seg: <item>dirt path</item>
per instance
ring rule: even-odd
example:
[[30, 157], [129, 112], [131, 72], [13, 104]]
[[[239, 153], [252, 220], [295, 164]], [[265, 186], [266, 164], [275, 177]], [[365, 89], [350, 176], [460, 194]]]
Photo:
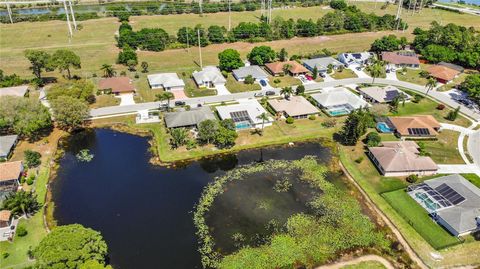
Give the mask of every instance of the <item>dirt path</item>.
[[383, 220], [393, 232], [410, 257], [419, 267], [423, 269], [427, 269], [428, 267], [420, 258], [417, 254], [411, 247], [397, 228], [390, 220], [375, 204], [368, 195], [361, 187], [353, 178], [339, 160], [339, 164], [342, 170], [348, 179], [357, 187], [368, 203]]
[[389, 261], [382, 257], [375, 255], [365, 255], [367, 256], [363, 256], [346, 261], [339, 262], [332, 264], [320, 266], [315, 268], [316, 269], [339, 269], [345, 266], [358, 264], [363, 262], [374, 261], [380, 263], [388, 269], [394, 269], [394, 267]]

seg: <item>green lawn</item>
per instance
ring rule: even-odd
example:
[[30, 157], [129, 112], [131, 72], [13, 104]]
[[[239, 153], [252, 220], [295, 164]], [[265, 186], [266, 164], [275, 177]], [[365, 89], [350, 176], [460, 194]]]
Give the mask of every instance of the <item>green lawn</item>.
[[288, 75], [284, 75], [286, 76], [280, 76], [272, 77], [274, 76], [269, 76], [269, 84], [274, 87], [276, 88], [280, 88], [297, 85], [301, 85], [301, 81], [298, 79]]
[[429, 153], [431, 158], [438, 164], [465, 164], [457, 148], [459, 133], [451, 130], [444, 130], [437, 136], [438, 140], [436, 141], [424, 141], [425, 146], [425, 150]]
[[184, 91], [187, 97], [191, 98], [196, 97], [208, 96], [212, 96], [217, 94], [217, 92], [215, 89], [199, 88], [195, 83], [192, 78], [183, 78], [185, 85]]
[[405, 73], [400, 69], [396, 71], [396, 73], [398, 80], [404, 81], [420, 85], [426, 85], [427, 81], [427, 79], [423, 77], [420, 76], [421, 69], [413, 69], [407, 68]]
[[252, 91], [257, 91], [261, 89], [260, 85], [256, 83], [252, 84], [245, 84], [244, 82], [240, 82], [236, 80], [232, 74], [230, 73], [227, 78], [227, 82], [225, 85], [230, 92], [233, 93], [243, 92]]
[[100, 96], [96, 96], [96, 100], [95, 103], [91, 104], [90, 107], [91, 108], [97, 108], [110, 106], [114, 106], [120, 104], [120, 99], [115, 97], [112, 95], [98, 95]]
[[346, 68], [341, 71], [334, 71], [334, 72], [331, 76], [332, 78], [337, 79], [355, 78], [358, 76], [351, 70], [347, 68]]
[[480, 177], [478, 175], [474, 174], [462, 174], [463, 177], [479, 188], [480, 188]]
[[436, 249], [439, 249], [459, 243], [458, 239], [450, 234], [439, 225], [434, 222], [428, 215], [424, 208], [423, 208], [404, 191], [406, 190], [399, 190], [382, 194], [382, 195], [391, 206], [429, 243]]
[[349, 265], [341, 267], [341, 269], [385, 269], [385, 266], [382, 264], [378, 262], [374, 261], [366, 261], [368, 262], [363, 262], [353, 265]]

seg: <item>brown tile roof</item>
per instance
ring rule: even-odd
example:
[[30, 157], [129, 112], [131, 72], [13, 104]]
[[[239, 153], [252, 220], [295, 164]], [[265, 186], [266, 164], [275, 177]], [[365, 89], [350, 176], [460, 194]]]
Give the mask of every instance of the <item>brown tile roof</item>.
[[419, 59], [417, 55], [413, 53], [411, 54], [403, 54], [400, 52], [382, 52], [382, 60], [393, 64], [414, 64], [419, 65], [420, 63]]
[[439, 122], [431, 115], [420, 115], [422, 116], [400, 117], [388, 117], [389, 121], [393, 124], [399, 134], [403, 136], [410, 136], [408, 129], [415, 128], [424, 128], [428, 129], [431, 135], [435, 136], [439, 133], [434, 129], [438, 129], [441, 127]]
[[318, 109], [302, 96], [290, 96], [289, 100], [285, 99], [273, 99], [268, 101], [269, 105], [277, 112], [286, 112], [289, 116], [293, 117], [297, 116], [314, 114], [319, 112]]
[[108, 89], [112, 89], [113, 94], [114, 93], [119, 93], [134, 92], [135, 90], [134, 85], [133, 85], [128, 77], [114, 77], [110, 78], [105, 78], [100, 80], [99, 85], [99, 89], [103, 90]]
[[381, 147], [370, 147], [369, 151], [378, 162], [385, 172], [401, 172], [424, 171], [434, 171], [438, 170], [438, 167], [430, 157], [423, 156], [419, 156], [418, 145], [412, 141], [394, 141], [392, 142], [383, 142]]
[[21, 161], [16, 161], [14, 162], [8, 162], [0, 163], [0, 182], [2, 181], [6, 181], [15, 179], [15, 180], [19, 178], [19, 176], [23, 169], [23, 166]]
[[287, 64], [291, 65], [289, 71], [295, 74], [300, 73], [304, 73], [308, 72], [308, 69], [307, 69], [302, 65], [295, 61], [287, 61], [285, 62], [276, 62], [265, 64], [265, 67], [270, 70], [270, 72], [274, 74], [278, 74], [283, 73], [283, 67]]
[[0, 221], [4, 222], [8, 222], [10, 219], [11, 215], [11, 211], [9, 210], [1, 210], [0, 213]]
[[441, 65], [435, 65], [427, 69], [430, 75], [436, 78], [441, 79], [447, 81], [449, 81], [455, 78], [460, 72], [454, 69]]

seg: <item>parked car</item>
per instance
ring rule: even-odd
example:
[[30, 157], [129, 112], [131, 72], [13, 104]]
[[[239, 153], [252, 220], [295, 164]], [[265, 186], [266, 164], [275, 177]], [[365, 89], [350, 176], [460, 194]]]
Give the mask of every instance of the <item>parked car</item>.
[[276, 95], [275, 94], [275, 92], [273, 91], [267, 91], [266, 90], [265, 95], [270, 96]]
[[311, 81], [314, 80], [312, 76], [308, 75], [306, 75], [304, 76], [308, 79], [307, 80]]
[[198, 103], [200, 104], [197, 104], [197, 107], [202, 107], [202, 104]]
[[258, 92], [254, 94], [254, 97], [262, 97], [265, 95], [261, 92]]
[[318, 74], [321, 76], [319, 77], [325, 78], [326, 76], [326, 74], [322, 72]]
[[362, 69], [362, 67], [357, 67], [356, 70], [361, 71]]
[[260, 83], [262, 87], [263, 87], [267, 86], [267, 82], [266, 81], [262, 79], [261, 81], [260, 79]]
[[184, 106], [186, 103], [183, 101], [175, 101], [175, 106]]

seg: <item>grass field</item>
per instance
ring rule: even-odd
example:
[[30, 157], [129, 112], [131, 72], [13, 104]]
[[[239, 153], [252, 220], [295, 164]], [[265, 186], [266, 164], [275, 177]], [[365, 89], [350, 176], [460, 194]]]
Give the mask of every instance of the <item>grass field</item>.
[[385, 199], [420, 235], [436, 249], [443, 248], [460, 242], [458, 239], [450, 234], [439, 225], [434, 222], [428, 215], [425, 209], [423, 208], [402, 189], [395, 191], [382, 194]]
[[232, 74], [228, 74], [227, 81], [225, 85], [228, 90], [232, 93], [246, 92], [251, 91], [257, 91], [261, 89], [260, 85], [256, 83], [252, 84], [245, 84], [244, 82], [240, 82], [236, 80]]
[[444, 130], [437, 136], [438, 140], [436, 141], [424, 141], [425, 149], [430, 155], [433, 160], [438, 164], [465, 164], [458, 150], [457, 145], [458, 138], [460, 133], [450, 130]]
[[402, 70], [397, 70], [396, 73], [398, 80], [404, 81], [420, 85], [426, 85], [427, 81], [427, 79], [420, 76], [420, 71], [424, 70], [422, 66], [422, 69], [413, 69], [407, 68], [406, 72], [404, 74]]
[[341, 267], [341, 269], [385, 269], [385, 266], [382, 264], [378, 262], [372, 261], [366, 261], [368, 262], [363, 262], [353, 265], [349, 265]]
[[345, 68], [345, 69], [340, 72], [341, 71], [335, 71], [331, 76], [332, 78], [337, 79], [343, 79], [352, 78], [356, 78], [357, 76], [351, 69]]

